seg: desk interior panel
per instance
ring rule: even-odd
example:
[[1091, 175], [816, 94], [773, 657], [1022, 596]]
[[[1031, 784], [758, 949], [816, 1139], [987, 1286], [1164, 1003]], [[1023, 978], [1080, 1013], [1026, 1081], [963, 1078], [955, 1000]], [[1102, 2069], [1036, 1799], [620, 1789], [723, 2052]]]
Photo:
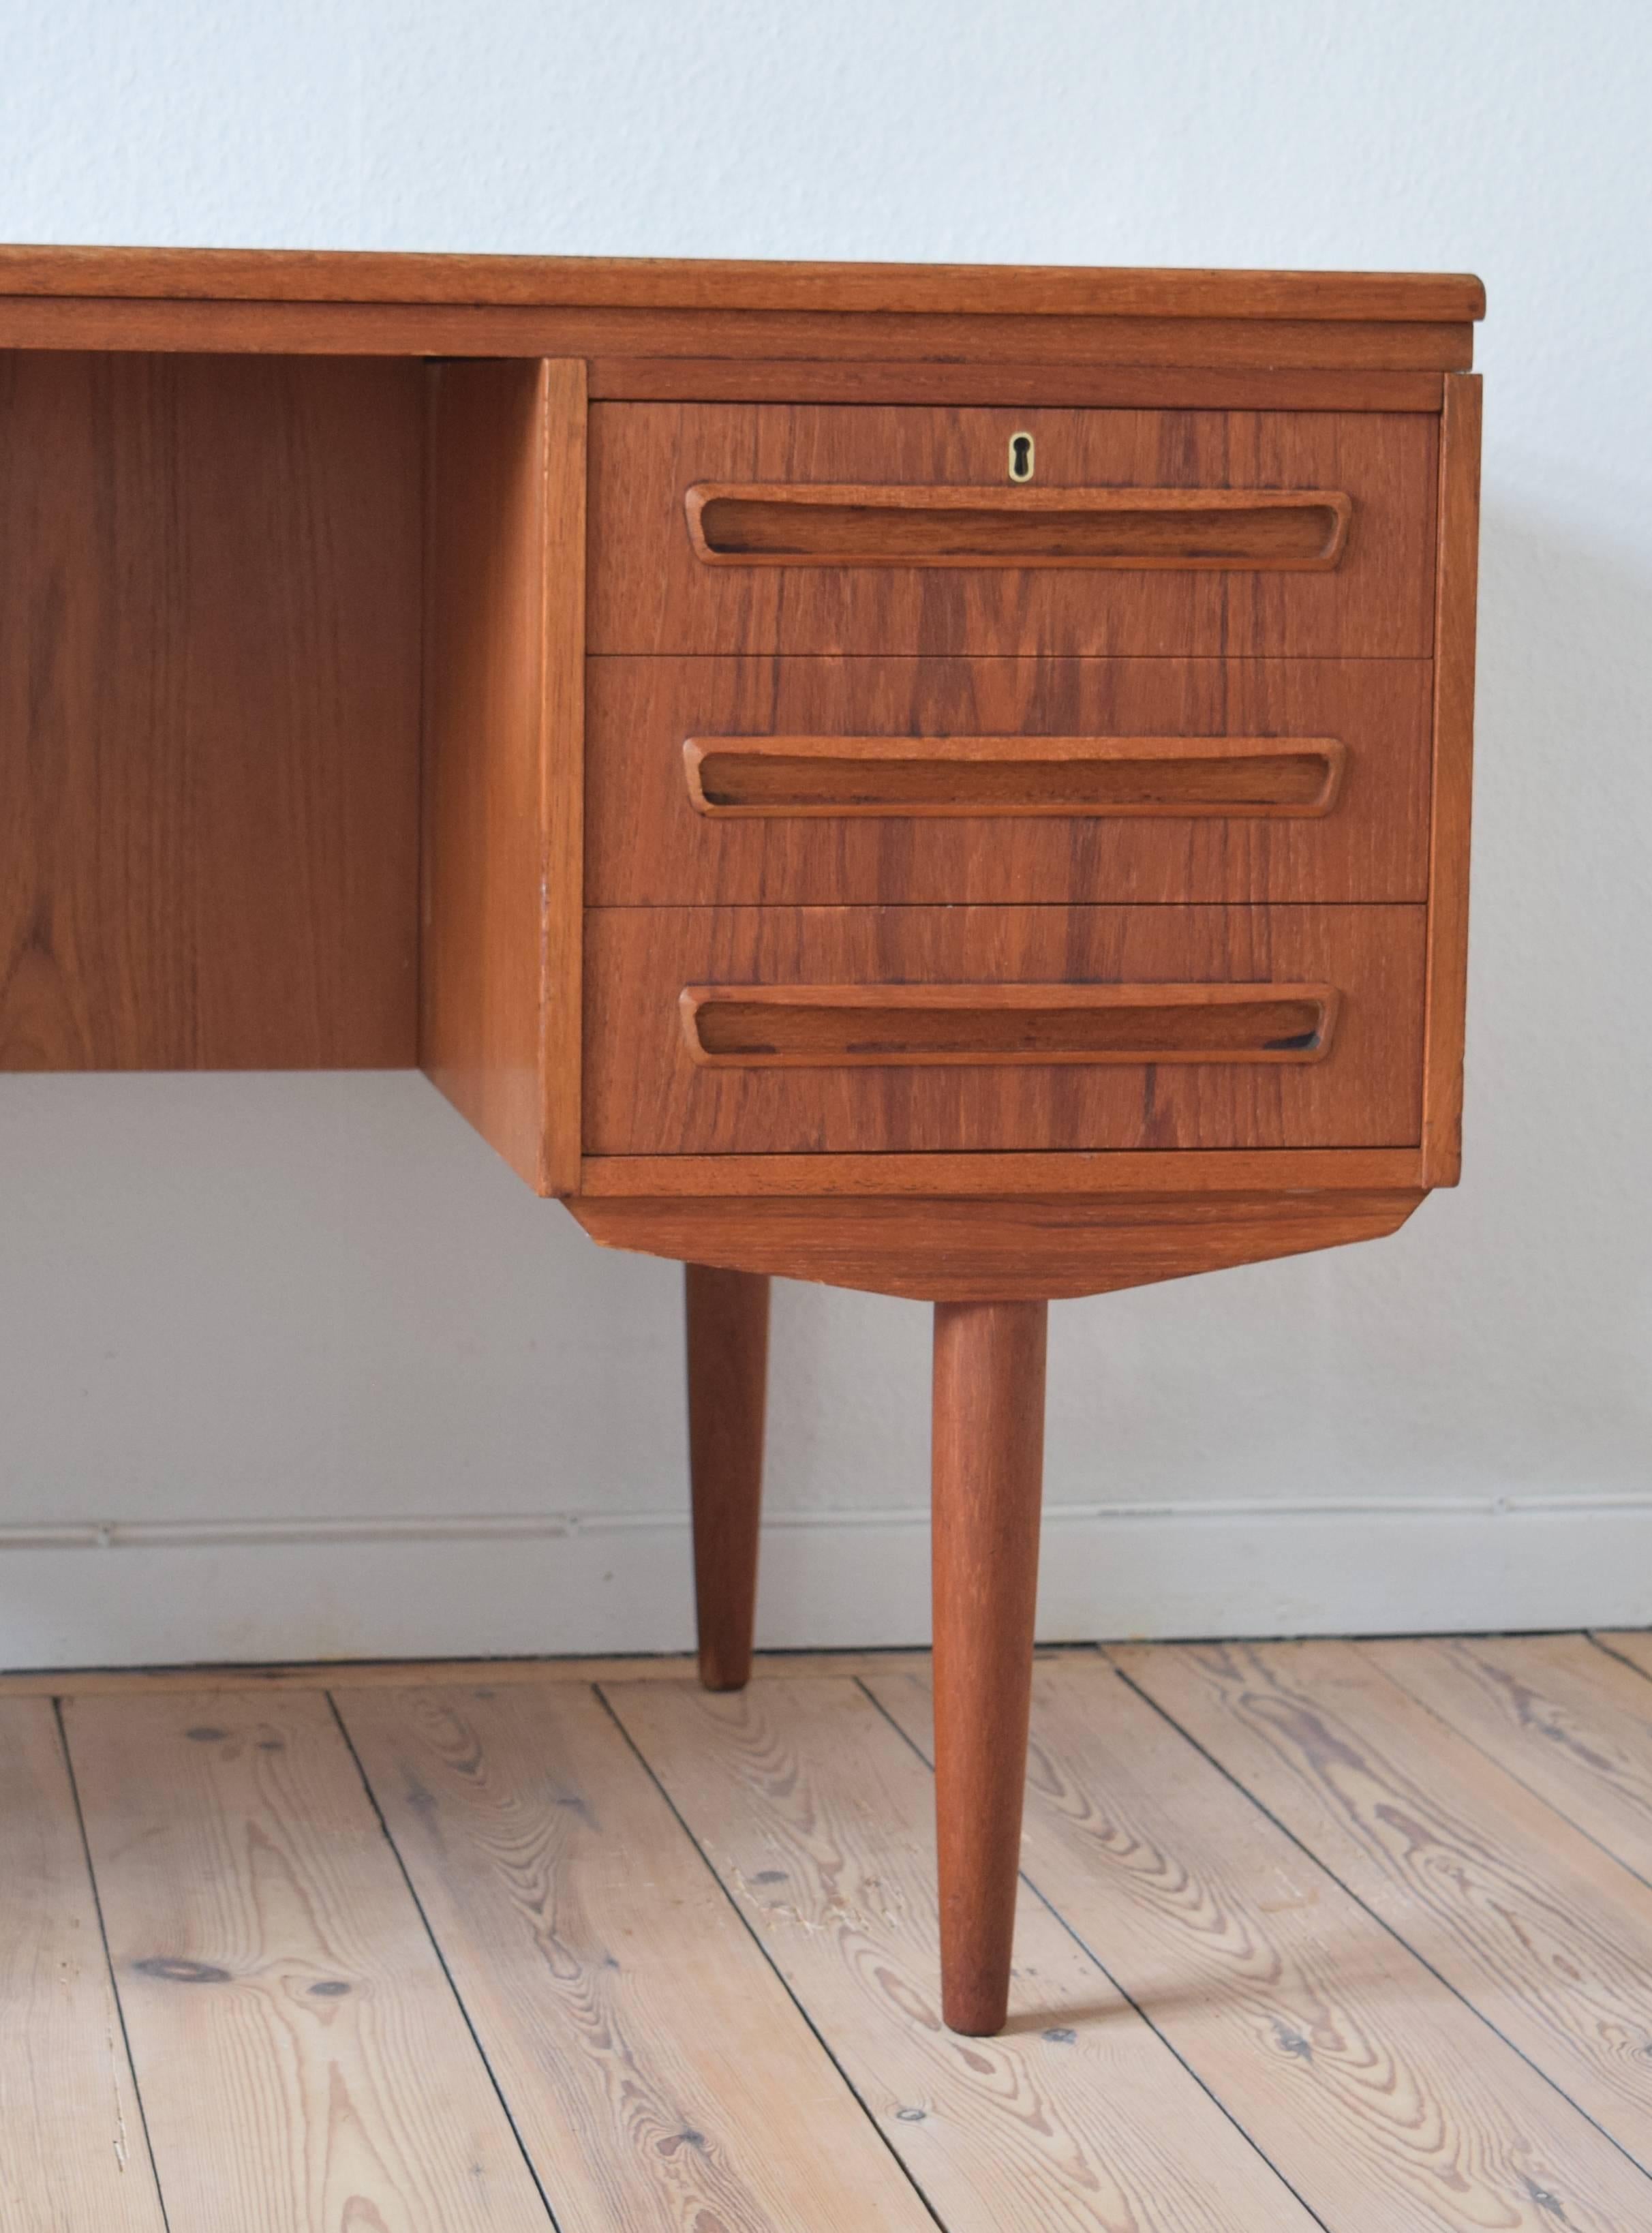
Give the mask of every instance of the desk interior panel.
[[423, 367], [404, 361], [49, 353], [0, 356], [0, 1069], [22, 1070], [401, 1066], [416, 1059]]

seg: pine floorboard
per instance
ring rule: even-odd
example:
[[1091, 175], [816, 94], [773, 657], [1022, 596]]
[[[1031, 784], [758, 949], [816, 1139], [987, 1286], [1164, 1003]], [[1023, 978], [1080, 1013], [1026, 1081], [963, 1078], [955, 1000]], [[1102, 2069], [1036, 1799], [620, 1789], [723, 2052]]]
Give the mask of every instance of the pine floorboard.
[[1438, 1638], [1366, 1644], [1364, 1656], [1642, 1879], [1652, 1883], [1652, 1683], [1629, 1664], [1582, 1636]]
[[1652, 2164], [1652, 1890], [1349, 1644], [1317, 1643], [1115, 1655], [1144, 1692], [1233, 1777], [1560, 2092], [1616, 2137], [1645, 2171]]
[[615, 1685], [608, 1695], [711, 1863], [949, 2233], [1036, 2225], [1065, 2233], [1201, 2233], [1220, 2224], [1300, 2233], [1314, 2221], [1050, 1911], [1029, 1891], [1021, 1898], [1010, 2026], [997, 2040], [960, 2039], [940, 2023], [929, 1768], [857, 1683], [845, 1678], [754, 1683], [745, 1693], [722, 1696], [660, 1684]]
[[75, 1700], [64, 1716], [101, 1907], [171, 2233], [543, 2233], [549, 2217], [324, 1696], [293, 1691], [242, 1702], [232, 1694]]
[[[340, 1699], [345, 1724], [477, 2034], [565, 2233], [752, 2233], [792, 2224], [860, 2225], [868, 2233], [921, 2233], [932, 2223], [819, 2043], [690, 1842], [650, 1774], [589, 1684], [359, 1691]], [[684, 1696], [676, 1684], [640, 1686]]]
[[107, 2228], [107, 2233], [163, 2233], [164, 2223], [107, 1963], [70, 1781], [50, 1700], [0, 1700], [0, 2226], [9, 2233], [54, 2233], [57, 2227]]
[[746, 1693], [708, 1697], [682, 1660], [444, 1663], [0, 1676], [0, 2229], [10, 2233], [1646, 2233], [1652, 2219], [1652, 1637], [1617, 1635], [1062, 1650], [1040, 1657], [1011, 2023], [998, 2041], [960, 2041], [938, 2018], [927, 1659], [914, 1653], [767, 1655]]
[[[1035, 1679], [1035, 1747], [1029, 1782], [1025, 1872], [1332, 2233], [1473, 2233], [1493, 2226], [1523, 2233], [1605, 2233], [1652, 2222], [1652, 2181], [1489, 2027], [1347, 1887], [1137, 1690], [1106, 1665], [1048, 1670]], [[868, 1685], [921, 1746], [931, 1739], [928, 1685], [910, 1674]]]

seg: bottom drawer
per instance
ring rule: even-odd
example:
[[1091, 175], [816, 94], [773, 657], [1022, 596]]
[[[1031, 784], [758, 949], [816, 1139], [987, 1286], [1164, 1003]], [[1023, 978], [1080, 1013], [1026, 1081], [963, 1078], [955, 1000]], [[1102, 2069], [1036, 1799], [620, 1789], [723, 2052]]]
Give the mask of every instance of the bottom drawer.
[[585, 1151], [595, 1155], [1405, 1147], [1420, 1139], [1425, 915], [1421, 905], [1220, 907], [644, 908], [590, 910], [586, 929]]

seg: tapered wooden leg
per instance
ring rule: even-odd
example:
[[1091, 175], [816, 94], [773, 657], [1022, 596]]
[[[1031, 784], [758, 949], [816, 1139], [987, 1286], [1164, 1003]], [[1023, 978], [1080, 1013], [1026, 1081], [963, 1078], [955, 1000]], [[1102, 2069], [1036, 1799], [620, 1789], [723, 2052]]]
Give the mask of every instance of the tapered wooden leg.
[[935, 1744], [943, 2015], [953, 2031], [981, 2036], [1000, 2030], [1006, 2015], [1026, 1765], [1042, 1487], [1047, 1314], [1046, 1303], [938, 1304], [933, 1325], [933, 1535]]
[[715, 1691], [740, 1689], [750, 1676], [757, 1582], [766, 1389], [770, 1290], [769, 1277], [690, 1264], [685, 1269], [689, 1433], [699, 1671], [704, 1686]]

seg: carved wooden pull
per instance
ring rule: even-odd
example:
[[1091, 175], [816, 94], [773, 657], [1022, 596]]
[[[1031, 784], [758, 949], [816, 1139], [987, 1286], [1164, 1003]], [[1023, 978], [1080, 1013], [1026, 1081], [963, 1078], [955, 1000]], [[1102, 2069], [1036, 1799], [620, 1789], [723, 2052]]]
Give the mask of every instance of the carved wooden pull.
[[938, 738], [784, 737], [690, 738], [683, 745], [688, 791], [695, 810], [710, 816], [1069, 816], [1314, 817], [1329, 813], [1340, 785], [1346, 751], [1339, 739], [1312, 738], [1078, 738], [991, 736]]
[[1213, 984], [1109, 985], [930, 985], [693, 986], [682, 991], [679, 1007], [690, 1054], [700, 1064], [804, 1067], [1083, 1064], [1305, 1063], [1322, 1059], [1330, 1042], [1337, 1006], [1336, 989], [1324, 985]]
[[704, 563], [840, 566], [1064, 567], [1325, 571], [1340, 563], [1353, 507], [1341, 492], [1209, 489], [996, 487], [697, 484], [686, 492], [686, 523], [696, 555]]

